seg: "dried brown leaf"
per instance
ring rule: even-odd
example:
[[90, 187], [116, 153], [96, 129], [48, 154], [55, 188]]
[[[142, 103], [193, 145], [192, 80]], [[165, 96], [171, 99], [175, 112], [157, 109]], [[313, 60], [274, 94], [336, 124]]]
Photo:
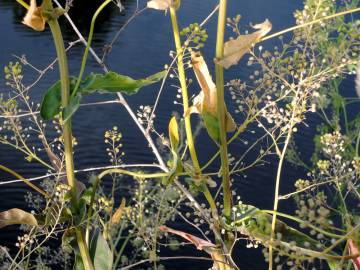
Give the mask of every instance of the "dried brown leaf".
[[45, 28], [45, 19], [41, 14], [41, 8], [39, 7], [37, 7], [36, 0], [30, 0], [30, 6], [23, 20], [23, 24], [27, 25], [28, 26], [37, 31], [43, 31]]
[[162, 231], [167, 232], [178, 235], [187, 240], [196, 246], [197, 249], [207, 251], [208, 248], [216, 248], [217, 246], [211, 242], [208, 241], [200, 238], [191, 234], [181, 231], [170, 228], [164, 225], [163, 225], [158, 228]]
[[203, 250], [208, 253], [211, 257], [214, 263], [213, 264], [212, 269], [217, 270], [222, 270], [222, 269], [226, 270], [231, 269], [224, 263], [224, 257], [217, 245], [213, 244], [213, 243], [193, 235], [188, 233], [170, 228], [164, 225], [159, 227], [160, 230], [166, 232], [170, 233], [175, 234], [187, 240], [193, 244], [194, 244], [197, 249], [199, 250]]
[[34, 215], [32, 214], [17, 208], [14, 208], [9, 210], [1, 212], [0, 215], [0, 228], [2, 228], [9, 225], [20, 224], [24, 224], [36, 226], [38, 225], [38, 223]]
[[147, 7], [150, 8], [160, 10], [165, 10], [169, 9], [172, 3], [172, 0], [152, 0], [147, 2]]
[[113, 224], [114, 225], [119, 223], [125, 211], [125, 206], [126, 202], [125, 198], [123, 198], [120, 205], [111, 218], [111, 224]]
[[[200, 86], [202, 91], [194, 98], [193, 102], [193, 106], [189, 109], [189, 113], [200, 113], [198, 114], [208, 113], [215, 117], [217, 116], [217, 91], [216, 86], [211, 76], [207, 65], [203, 57], [200, 52], [193, 52], [191, 56], [191, 60], [192, 66], [198, 82]], [[233, 119], [230, 114], [226, 111], [226, 131], [231, 132], [236, 129], [236, 125]]]
[[[357, 254], [359, 253], [359, 249], [356, 246], [353, 240], [351, 238], [348, 243], [348, 247], [349, 253], [350, 255]], [[353, 267], [354, 265], [355, 270], [360, 270], [360, 256], [357, 257], [352, 259]]]
[[222, 59], [216, 62], [226, 69], [238, 63], [244, 54], [248, 53], [252, 46], [256, 43], [263, 37], [271, 30], [272, 26], [271, 22], [267, 19], [262, 23], [251, 26], [255, 29], [259, 29], [259, 30], [250, 34], [246, 35], [241, 35], [235, 39], [231, 39], [224, 44], [224, 55]]

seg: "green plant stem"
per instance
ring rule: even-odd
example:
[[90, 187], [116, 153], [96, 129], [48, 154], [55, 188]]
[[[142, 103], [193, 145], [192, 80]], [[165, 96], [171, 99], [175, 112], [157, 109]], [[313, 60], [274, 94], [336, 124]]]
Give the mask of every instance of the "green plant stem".
[[185, 72], [183, 61], [183, 53], [184, 53], [181, 42], [177, 20], [176, 10], [173, 6], [170, 9], [171, 22], [172, 24], [174, 38], [177, 54], [177, 65], [181, 90], [182, 94], [183, 108], [185, 115], [184, 117], [185, 125], [186, 136], [190, 154], [196, 174], [200, 174], [201, 172], [200, 167], [195, 148], [192, 132], [191, 126], [190, 115], [186, 113], [189, 107], [188, 94]]
[[[68, 66], [66, 54], [60, 27], [56, 18], [48, 21], [53, 37], [57, 53], [60, 72], [61, 88], [62, 107], [64, 108], [68, 105], [69, 101], [70, 89], [70, 84]], [[69, 119], [63, 126], [64, 153], [65, 157], [65, 161], [67, 180], [69, 185], [71, 186], [73, 198], [76, 198], [76, 182], [74, 172], [73, 152], [72, 139], [71, 121]]]
[[[292, 220], [300, 224], [304, 223], [304, 221], [300, 219], [290, 215], [272, 210], [260, 210], [255, 213], [265, 213], [274, 215], [275, 214], [282, 217]], [[343, 235], [339, 235], [337, 234], [331, 233], [313, 225], [309, 223], [305, 223], [306, 226], [318, 232], [333, 238], [337, 238], [338, 239], [343, 237]]]
[[[183, 106], [184, 114], [185, 129], [187, 141], [187, 146], [189, 150], [192, 161], [195, 171], [196, 176], [201, 175], [201, 170], [196, 151], [194, 143], [192, 131], [190, 118], [190, 114], [185, 113], [189, 110], [188, 91], [186, 81], [185, 68], [184, 70], [183, 56], [184, 50], [182, 46], [180, 36], [176, 12], [176, 7], [171, 7], [170, 10], [171, 21], [172, 25], [174, 38], [177, 54], [177, 65], [182, 95]], [[217, 209], [213, 198], [210, 192], [206, 186], [204, 195], [210, 206], [214, 219], [218, 219]], [[216, 225], [217, 229], [218, 229], [219, 225]], [[175, 5], [177, 7], [179, 3]]]
[[16, 0], [19, 4], [23, 6], [24, 8], [29, 9], [30, 6], [25, 2], [22, 0]]
[[288, 28], [285, 29], [270, 35], [263, 37], [259, 42], [267, 40], [284, 34], [299, 29], [318, 23], [320, 23], [326, 20], [328, 20], [337, 17], [342, 16], [353, 13], [360, 12], [360, 8], [355, 8], [349, 10], [337, 13], [327, 16], [321, 18], [302, 24], [298, 25]]
[[[64, 108], [68, 105], [69, 101], [70, 93], [70, 85], [68, 65], [67, 60], [65, 48], [61, 31], [58, 20], [54, 18], [50, 18], [48, 21], [53, 37], [54, 42], [58, 59], [60, 73], [62, 106]], [[75, 208], [77, 205], [77, 200], [76, 181], [74, 173], [73, 151], [72, 140], [71, 120], [69, 120], [63, 124], [63, 132], [65, 163], [67, 179], [68, 183], [71, 188], [72, 198], [72, 203]], [[82, 259], [86, 270], [94, 270], [92, 263], [89, 253], [88, 248], [84, 239], [81, 231], [77, 229], [76, 232], [76, 236]], [[50, 10], [53, 10], [52, 1], [46, 0], [44, 7]]]
[[76, 229], [76, 236], [78, 244], [84, 267], [87, 270], [94, 270], [94, 269], [86, 243], [84, 239], [83, 234], [80, 229]]
[[[220, 64], [215, 64], [216, 81], [217, 93], [217, 115], [219, 123], [219, 129], [220, 145], [221, 169], [222, 178], [224, 215], [230, 221], [231, 213], [231, 196], [230, 181], [229, 170], [228, 155], [227, 146], [226, 129], [225, 122], [226, 116], [226, 112], [224, 96], [224, 73], [223, 68]], [[219, 7], [218, 24], [217, 28], [216, 51], [216, 58], [220, 60], [223, 56], [224, 46], [224, 35], [226, 20], [226, 16], [227, 0], [220, 0]]]
[[292, 135], [292, 130], [293, 126], [290, 122], [290, 127], [287, 136], [285, 140], [284, 146], [281, 153], [279, 162], [277, 170], [276, 180], [275, 187], [274, 206], [273, 207], [274, 213], [272, 219], [271, 231], [269, 247], [269, 260], [268, 269], [271, 270], [273, 269], [273, 241], [275, 234], [275, 228], [276, 224], [277, 212], [279, 200], [279, 194], [281, 175], [282, 171], [283, 163], [285, 159], [285, 155]]
[[72, 93], [71, 96], [73, 96], [75, 95], [77, 90], [79, 87], [85, 70], [87, 58], [88, 58], [88, 55], [90, 48], [93, 36], [95, 24], [97, 18], [100, 13], [112, 0], [106, 0], [101, 4], [94, 14], [92, 18], [90, 27], [89, 36], [86, 45], [85, 51], [83, 56], [80, 71], [77, 80], [76, 84]]
[[360, 132], [359, 130], [358, 135], [356, 141], [355, 154], [357, 159], [359, 156], [359, 152], [360, 138]]

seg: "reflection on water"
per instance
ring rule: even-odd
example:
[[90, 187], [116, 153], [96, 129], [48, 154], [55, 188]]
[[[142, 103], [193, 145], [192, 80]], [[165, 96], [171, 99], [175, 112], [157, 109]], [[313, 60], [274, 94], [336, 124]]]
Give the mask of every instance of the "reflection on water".
[[[150, 163], [155, 160], [134, 123], [128, 120], [127, 112], [117, 104], [99, 107], [95, 106], [81, 108], [74, 117], [74, 133], [79, 143], [75, 150], [75, 168], [82, 168], [109, 165], [103, 141], [104, 131], [116, 125], [123, 134], [123, 144], [126, 155], [124, 159], [128, 163]], [[110, 69], [137, 78], [146, 76], [162, 69], [164, 65], [170, 62], [169, 51], [173, 49], [169, 16], [161, 12], [146, 10], [129, 25], [113, 48], [106, 62]], [[31, 63], [39, 69], [43, 69], [54, 59], [55, 55], [50, 32], [38, 33], [22, 25], [21, 21], [25, 11], [13, 0], [0, 0], [0, 67], [14, 59], [13, 54], [20, 56], [24, 54]], [[294, 24], [292, 12], [301, 5], [301, 1], [267, 0], [255, 0], [249, 1], [229, 0], [229, 16], [234, 16], [238, 13], [242, 13], [242, 24], [247, 25], [251, 22], [262, 22], [266, 18], [273, 22], [273, 32]], [[250, 171], [246, 176], [242, 175], [236, 177], [235, 184], [244, 201], [266, 208], [272, 207], [273, 185], [276, 160], [269, 157], [269, 165]], [[94, 48], [101, 57], [103, 47], [112, 40], [115, 33], [134, 12], [137, 0], [121, 1], [126, 10], [121, 13], [115, 5], [106, 8], [97, 21], [94, 38]], [[179, 22], [184, 27], [191, 23], [203, 20], [216, 4], [216, 0], [197, 1], [193, 0], [183, 0], [182, 7], [179, 13]], [[24, 159], [22, 155], [0, 144], [0, 163], [10, 167], [28, 177], [41, 175], [45, 170], [35, 163], [23, 163]], [[159, 133], [165, 133], [171, 112], [176, 111], [181, 114], [180, 107], [173, 104], [177, 91], [169, 85], [177, 82], [171, 80], [166, 86], [161, 98], [156, 120], [156, 127]], [[92, 15], [102, 0], [75, 0], [70, 14], [80, 31], [86, 36], [89, 28]], [[21, 184], [15, 184], [5, 187], [0, 185], [0, 210], [12, 207], [24, 208], [23, 196], [25, 187]], [[155, 102], [158, 85], [141, 90], [139, 94], [128, 98], [129, 102], [135, 110], [141, 105], [151, 105]], [[46, 88], [58, 79], [57, 68], [47, 73], [37, 86], [31, 90], [31, 95], [37, 103]], [[199, 143], [197, 147], [202, 163], [215, 152], [215, 147], [202, 132], [197, 139]], [[298, 136], [304, 138], [301, 146], [302, 154], [309, 155], [312, 150], [311, 137], [316, 121], [310, 116], [310, 127], [302, 129]], [[217, 22], [212, 18], [206, 26], [209, 33], [209, 40], [202, 52], [206, 59], [212, 59], [214, 54], [214, 36]], [[71, 73], [78, 74], [83, 47], [77, 46], [68, 53]], [[292, 168], [284, 172], [283, 192], [291, 190], [293, 180], [303, 176], [303, 172]], [[247, 79], [248, 69], [244, 64], [226, 73], [226, 80], [236, 78]], [[63, 18], [61, 23], [66, 43], [78, 39], [69, 25]], [[13, 237], [14, 227], [0, 233], [0, 244], [9, 243]], [[233, 142], [234, 156], [240, 156], [246, 149], [247, 145], [240, 141]], [[28, 85], [35, 80], [38, 74], [26, 66], [24, 80]], [[112, 95], [98, 95], [84, 98], [84, 102], [89, 102], [113, 99]], [[101, 72], [101, 68], [89, 56], [89, 65], [86, 72], [94, 71]], [[248, 265], [242, 265], [242, 269], [261, 269], [256, 261]], [[275, 39], [262, 44], [270, 49], [277, 43]], [[1, 77], [0, 82], [0, 94], [8, 91]], [[250, 140], [255, 136], [250, 133], [244, 134], [243, 141]], [[191, 94], [198, 93], [198, 87], [193, 84], [190, 89]], [[0, 172], [0, 180], [9, 179], [8, 175]], [[255, 251], [239, 250], [243, 254], [251, 255]], [[51, 137], [56, 137], [55, 133], [49, 129], [47, 134]], [[78, 175], [78, 179], [86, 179], [87, 174]], [[229, 100], [229, 110], [235, 107]], [[187, 266], [194, 270], [193, 261]], [[210, 170], [215, 171], [217, 166], [212, 166]], [[146, 1], [139, 1], [143, 6]], [[242, 119], [236, 119], [239, 123]]]

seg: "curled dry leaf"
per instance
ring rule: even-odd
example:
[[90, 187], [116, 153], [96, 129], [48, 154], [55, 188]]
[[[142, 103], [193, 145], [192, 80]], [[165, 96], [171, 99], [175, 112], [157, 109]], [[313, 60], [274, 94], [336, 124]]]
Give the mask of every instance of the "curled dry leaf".
[[122, 217], [125, 211], [125, 206], [126, 202], [125, 198], [123, 198], [120, 205], [111, 218], [111, 224], [115, 225], [116, 224], [120, 223]]
[[217, 63], [227, 69], [233, 65], [237, 64], [239, 62], [243, 55], [247, 53], [251, 48], [255, 44], [271, 30], [272, 26], [271, 22], [267, 19], [262, 23], [251, 26], [255, 29], [259, 30], [247, 35], [241, 35], [235, 39], [231, 39], [224, 44], [224, 51], [223, 58], [217, 61]]
[[147, 7], [150, 8], [160, 10], [165, 10], [169, 9], [172, 3], [172, 0], [152, 0], [147, 2]]
[[[356, 246], [353, 240], [351, 238], [348, 243], [348, 247], [349, 253], [350, 255], [357, 254], [359, 253], [359, 249]], [[353, 267], [354, 265], [355, 270], [360, 270], [360, 256], [357, 257], [352, 259]]]
[[17, 208], [14, 208], [9, 210], [1, 212], [0, 215], [0, 228], [2, 228], [9, 225], [20, 224], [24, 224], [36, 226], [38, 225], [38, 223], [34, 215], [32, 214]]
[[202, 250], [207, 251], [208, 248], [216, 248], [216, 245], [211, 242], [208, 241], [188, 233], [170, 228], [164, 225], [163, 225], [158, 228], [161, 230], [161, 231], [170, 233], [175, 234], [182, 237], [190, 242], [195, 245], [198, 250]]
[[30, 2], [30, 6], [23, 20], [23, 24], [27, 25], [28, 26], [37, 31], [43, 31], [45, 28], [45, 19], [41, 14], [41, 8], [39, 7], [37, 7], [36, 0], [31, 0]]
[[158, 228], [162, 231], [170, 233], [175, 234], [187, 240], [193, 244], [194, 244], [197, 249], [199, 250], [203, 250], [209, 254], [214, 262], [214, 263], [211, 269], [218, 270], [225, 269], [223, 270], [231, 269], [224, 263], [220, 263], [224, 261], [224, 257], [221, 252], [216, 245], [211, 242], [208, 241], [188, 233], [170, 228], [166, 226], [163, 225]]
[[[188, 114], [195, 113], [199, 113], [202, 117], [209, 134], [215, 141], [218, 141], [219, 133], [218, 129], [219, 129], [217, 117], [217, 108], [218, 104], [217, 99], [217, 91], [216, 86], [211, 77], [208, 67], [203, 57], [200, 52], [193, 52], [191, 56], [191, 60], [192, 66], [198, 82], [201, 88], [201, 92], [194, 98], [193, 102], [193, 106], [189, 108]], [[231, 115], [226, 111], [226, 117], [225, 121], [226, 125], [226, 131], [231, 132], [236, 129], [236, 125]]]

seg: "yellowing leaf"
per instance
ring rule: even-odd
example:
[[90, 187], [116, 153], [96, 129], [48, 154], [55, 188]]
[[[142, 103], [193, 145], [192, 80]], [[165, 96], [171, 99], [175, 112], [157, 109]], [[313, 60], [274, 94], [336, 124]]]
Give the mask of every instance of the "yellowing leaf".
[[36, 226], [39, 224], [33, 214], [27, 212], [17, 208], [14, 208], [9, 210], [1, 212], [0, 215], [0, 228], [2, 228], [9, 225], [20, 224], [24, 224]]
[[235, 39], [231, 39], [224, 44], [224, 51], [223, 58], [217, 61], [217, 63], [227, 69], [233, 65], [237, 64], [244, 54], [246, 54], [250, 50], [252, 46], [256, 43], [271, 30], [272, 26], [271, 22], [267, 18], [263, 23], [257, 24], [251, 27], [259, 30], [250, 34], [246, 35], [241, 35]]
[[126, 200], [124, 199], [126, 198], [123, 198], [120, 205], [111, 218], [111, 224], [118, 224], [120, 221], [124, 213]]
[[169, 124], [169, 135], [170, 139], [171, 147], [173, 151], [176, 151], [178, 147], [180, 139], [179, 136], [179, 131], [177, 122], [175, 116], [173, 116], [170, 121]]
[[[202, 118], [210, 136], [216, 141], [218, 141], [219, 133], [219, 126], [217, 116], [217, 91], [216, 86], [212, 79], [206, 63], [202, 55], [198, 52], [194, 52], [191, 56], [191, 60], [192, 66], [196, 76], [198, 82], [201, 88], [201, 92], [194, 98], [193, 102], [193, 106], [189, 108], [187, 114], [195, 113], [199, 113], [202, 117]], [[236, 125], [233, 119], [230, 114], [226, 111], [226, 117], [225, 121], [226, 125], [226, 131], [231, 132], [236, 129]]]
[[147, 2], [147, 7], [150, 8], [160, 10], [166, 10], [170, 8], [172, 1], [173, 0], [152, 0]]
[[30, 0], [30, 6], [23, 20], [23, 24], [27, 25], [28, 26], [37, 31], [43, 31], [45, 28], [45, 18], [41, 16], [41, 11], [40, 7], [37, 7], [36, 0]]

